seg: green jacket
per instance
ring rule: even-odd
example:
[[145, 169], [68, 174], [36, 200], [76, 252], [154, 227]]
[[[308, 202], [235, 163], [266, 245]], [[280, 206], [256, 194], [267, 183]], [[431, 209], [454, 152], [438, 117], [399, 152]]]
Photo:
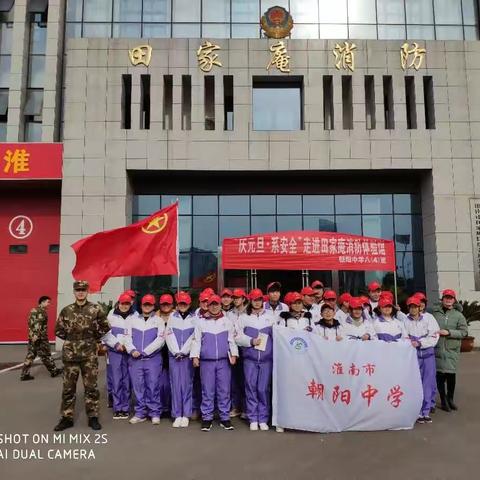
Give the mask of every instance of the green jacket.
[[454, 308], [444, 313], [441, 303], [433, 306], [433, 314], [439, 325], [440, 329], [445, 329], [451, 333], [447, 336], [440, 336], [439, 340], [435, 348], [436, 364], [436, 368], [438, 372], [447, 373], [456, 373], [457, 366], [459, 358], [462, 338], [468, 335], [468, 328], [466, 320], [462, 313], [458, 309]]

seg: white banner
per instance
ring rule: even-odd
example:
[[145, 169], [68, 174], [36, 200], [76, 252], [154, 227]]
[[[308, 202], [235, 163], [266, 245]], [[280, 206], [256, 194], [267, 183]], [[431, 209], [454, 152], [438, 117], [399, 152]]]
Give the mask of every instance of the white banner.
[[274, 327], [273, 411], [273, 425], [294, 429], [319, 432], [362, 431], [397, 429], [411, 429], [419, 415], [423, 397], [422, 384], [415, 350], [408, 342], [388, 343], [381, 341], [363, 341], [346, 340], [339, 342], [326, 340], [316, 334], [280, 327]]

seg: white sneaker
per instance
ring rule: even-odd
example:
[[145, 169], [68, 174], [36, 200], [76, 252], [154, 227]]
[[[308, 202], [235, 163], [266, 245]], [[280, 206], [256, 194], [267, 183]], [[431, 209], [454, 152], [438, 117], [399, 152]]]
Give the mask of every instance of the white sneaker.
[[156, 417], [152, 417], [151, 420], [152, 425], [160, 425], [160, 417], [154, 416]]
[[284, 428], [282, 427], [278, 427], [277, 425], [276, 430], [276, 432], [279, 433], [284, 433]]
[[174, 421], [172, 425], [173, 428], [178, 428], [182, 426], [182, 417], [177, 417]]
[[250, 431], [258, 431], [258, 422], [251, 422], [250, 425]]
[[189, 425], [189, 418], [187, 417], [182, 417], [181, 420], [181, 427], [188, 427]]
[[130, 424], [136, 424], [141, 423], [146, 421], [146, 418], [142, 418], [135, 416], [133, 416], [129, 421]]
[[269, 427], [267, 423], [260, 423], [259, 426], [260, 430], [263, 431], [268, 431], [269, 429]]

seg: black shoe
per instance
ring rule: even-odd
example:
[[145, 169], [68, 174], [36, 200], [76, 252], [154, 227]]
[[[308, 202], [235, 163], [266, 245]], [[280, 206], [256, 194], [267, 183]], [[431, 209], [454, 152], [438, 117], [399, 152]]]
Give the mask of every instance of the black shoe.
[[74, 427], [73, 426], [74, 424], [73, 419], [72, 419], [68, 417], [62, 417], [59, 423], [54, 427], [54, 431], [62, 431], [68, 428]]
[[29, 374], [23, 374], [25, 375], [21, 375], [20, 379], [21, 381], [25, 381], [34, 380], [34, 377]]
[[458, 409], [458, 408], [454, 402], [453, 403], [453, 399], [448, 399], [447, 397], [447, 402], [451, 410], [457, 411]]
[[424, 424], [425, 422], [425, 418], [423, 417], [418, 417], [416, 421], [416, 423], [420, 424]]
[[424, 423], [432, 423], [432, 421], [431, 417], [427, 416], [425, 416], [424, 418], [423, 416]]
[[113, 419], [123, 419], [124, 417], [124, 416], [123, 412], [114, 412], [113, 417]]
[[435, 414], [436, 410], [436, 407], [432, 407], [430, 410], [430, 414]]
[[446, 403], [442, 403], [440, 408], [446, 412], [450, 412], [452, 411], [448, 403], [444, 402]]
[[56, 369], [52, 372], [50, 374], [52, 378], [56, 377], [62, 374], [63, 372], [63, 368], [58, 368]]
[[211, 430], [212, 426], [212, 421], [202, 421], [201, 428], [201, 430], [207, 432]]
[[128, 419], [129, 417], [129, 413], [127, 412], [120, 412], [120, 414], [123, 420], [124, 419]]
[[101, 430], [102, 428], [101, 424], [99, 422], [97, 417], [90, 417], [88, 421], [88, 426], [94, 430]]
[[234, 430], [234, 427], [232, 425], [230, 420], [225, 420], [227, 421], [222, 421], [220, 422], [220, 426], [226, 430]]
[[108, 396], [108, 400], [107, 407], [109, 408], [113, 408], [113, 397], [110, 393]]

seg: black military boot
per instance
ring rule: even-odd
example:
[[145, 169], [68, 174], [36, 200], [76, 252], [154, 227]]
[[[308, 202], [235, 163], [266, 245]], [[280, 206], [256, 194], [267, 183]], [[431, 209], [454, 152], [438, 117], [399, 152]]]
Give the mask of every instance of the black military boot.
[[50, 373], [50, 374], [52, 378], [57, 377], [57, 376], [62, 374], [63, 372], [63, 368], [56, 368], [55, 370]]
[[455, 411], [459, 410], [458, 409], [457, 405], [453, 402], [453, 398], [449, 396], [447, 396], [447, 403], [450, 409]]
[[88, 424], [88, 426], [94, 430], [101, 430], [102, 428], [102, 427], [98, 420], [98, 417], [89, 417]]
[[25, 381], [34, 380], [34, 377], [27, 373], [28, 374], [22, 374], [20, 378], [21, 381]]
[[54, 431], [62, 431], [68, 428], [69, 428], [73, 427], [74, 423], [72, 418], [66, 417], [62, 417], [59, 423], [54, 427]]

